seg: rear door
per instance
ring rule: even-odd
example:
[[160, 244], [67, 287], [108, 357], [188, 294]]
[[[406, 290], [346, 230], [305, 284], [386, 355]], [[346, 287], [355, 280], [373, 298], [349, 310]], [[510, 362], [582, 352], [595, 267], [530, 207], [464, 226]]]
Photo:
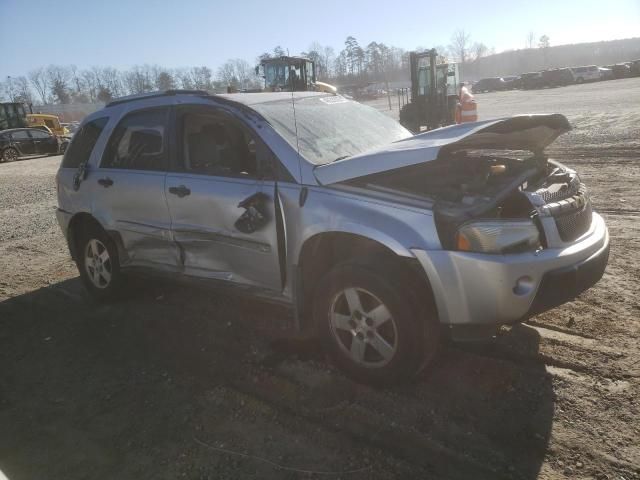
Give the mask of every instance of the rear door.
[[170, 219], [164, 191], [168, 157], [168, 141], [167, 132], [170, 110], [167, 106], [132, 112], [125, 116], [114, 129], [105, 149], [99, 168], [90, 170], [86, 180], [92, 190], [92, 211], [106, 229], [115, 232], [120, 238], [126, 253], [125, 264], [174, 269], [178, 268], [178, 259], [175, 246], [170, 237]]
[[167, 175], [166, 194], [172, 221], [172, 232], [183, 258], [185, 274], [225, 280], [277, 291], [282, 290], [278, 250], [276, 206], [276, 184], [272, 173], [270, 152], [250, 128], [230, 115], [211, 107], [181, 107], [176, 114], [177, 150], [175, 170]]
[[12, 141], [14, 147], [17, 148], [21, 155], [35, 155], [35, 146], [33, 140], [26, 129], [23, 130], [18, 130], [11, 133], [11, 137]]
[[58, 143], [58, 139], [54, 136], [49, 133], [42, 130], [34, 129], [28, 130], [33, 140], [34, 144], [34, 150], [36, 154], [40, 154], [44, 155], [49, 154], [54, 154], [58, 153], [59, 148]]

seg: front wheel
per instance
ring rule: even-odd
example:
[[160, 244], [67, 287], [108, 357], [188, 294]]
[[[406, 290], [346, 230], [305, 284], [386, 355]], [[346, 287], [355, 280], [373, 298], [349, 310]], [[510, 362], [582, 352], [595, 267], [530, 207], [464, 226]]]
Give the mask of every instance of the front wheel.
[[84, 228], [77, 243], [76, 262], [82, 280], [89, 294], [96, 300], [104, 301], [113, 299], [119, 291], [122, 282], [117, 249], [114, 243], [102, 229], [93, 225], [89, 225]]
[[439, 343], [438, 323], [434, 315], [425, 315], [425, 309], [421, 308], [410, 294], [414, 286], [405, 283], [402, 276], [390, 271], [382, 271], [369, 266], [347, 263], [335, 267], [321, 280], [316, 292], [314, 304], [314, 318], [331, 357], [336, 365], [357, 381], [374, 384], [388, 384], [397, 383], [412, 377], [435, 356]]

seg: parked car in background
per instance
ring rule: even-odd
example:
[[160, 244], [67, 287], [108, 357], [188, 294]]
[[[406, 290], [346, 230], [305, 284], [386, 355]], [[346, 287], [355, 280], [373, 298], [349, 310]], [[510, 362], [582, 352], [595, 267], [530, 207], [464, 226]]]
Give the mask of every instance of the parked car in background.
[[59, 154], [63, 144], [66, 151], [67, 142], [62, 142], [54, 135], [41, 129], [31, 128], [22, 128], [5, 130], [0, 132], [0, 161], [11, 161], [21, 157], [36, 155], [52, 155]]
[[505, 84], [504, 80], [500, 77], [492, 77], [490, 78], [485, 78], [481, 79], [474, 84], [473, 83], [472, 89], [473, 93], [478, 93], [505, 90]]
[[69, 135], [73, 135], [78, 129], [80, 124], [72, 122], [74, 123], [62, 123], [61, 125], [68, 131]]
[[619, 64], [608, 65], [605, 67], [611, 70], [614, 78], [617, 79], [625, 78], [630, 76], [630, 66], [626, 64], [623, 63]]
[[569, 68], [556, 68], [558, 69], [553, 69], [542, 71], [542, 83], [544, 87], [556, 87], [569, 85], [574, 83], [574, 78], [573, 74]]
[[574, 81], [579, 84], [586, 82], [597, 81], [601, 79], [600, 71], [596, 65], [591, 65], [589, 66], [571, 67], [570, 69], [572, 73]]
[[541, 72], [528, 72], [530, 73], [525, 73], [521, 75], [521, 83], [523, 89], [535, 89], [543, 87], [543, 83], [542, 76]]
[[[104, 301], [113, 299], [126, 282], [125, 270], [139, 269], [230, 288], [292, 307], [298, 334], [319, 337], [337, 365], [359, 381], [387, 384], [409, 378], [434, 361], [443, 332], [464, 340], [492, 337], [499, 325], [516, 322], [570, 300], [600, 279], [608, 261], [609, 235], [603, 218], [592, 211], [588, 193], [576, 172], [547, 157], [542, 150], [572, 127], [563, 115], [529, 115], [457, 125], [415, 135], [379, 111], [341, 96], [316, 92], [291, 92], [208, 95], [203, 92], [169, 91], [123, 98], [88, 116], [73, 140], [57, 174], [58, 220], [83, 282], [91, 296]], [[297, 121], [291, 113], [291, 100], [295, 101]]]
[[609, 68], [603, 67], [598, 67], [598, 70], [600, 75], [600, 79], [603, 80], [609, 80], [614, 79], [613, 71]]
[[504, 89], [509, 90], [514, 89], [518, 89], [522, 88], [522, 80], [520, 76], [504, 76], [506, 77], [502, 77], [504, 82]]

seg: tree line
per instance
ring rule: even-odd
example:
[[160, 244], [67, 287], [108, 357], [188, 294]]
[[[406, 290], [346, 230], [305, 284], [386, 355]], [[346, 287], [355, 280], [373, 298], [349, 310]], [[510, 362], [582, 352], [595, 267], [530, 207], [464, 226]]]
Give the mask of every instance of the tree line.
[[[21, 76], [9, 76], [0, 83], [0, 99], [11, 101], [18, 101], [30, 104], [106, 103], [119, 96], [176, 88], [204, 90], [218, 92], [226, 91], [229, 86], [239, 89], [261, 88], [264, 80], [256, 75], [255, 67], [261, 60], [289, 54], [282, 46], [277, 46], [270, 51], [264, 52], [251, 63], [243, 59], [228, 59], [215, 71], [206, 66], [171, 68], [155, 65], [137, 65], [123, 71], [112, 67], [96, 67], [80, 69], [73, 65], [51, 65], [34, 69]], [[409, 78], [409, 52], [401, 48], [374, 41], [362, 46], [353, 35], [345, 38], [344, 47], [337, 53], [333, 47], [312, 42], [306, 51], [299, 53], [315, 62], [317, 79], [339, 85], [405, 80]], [[496, 52], [481, 42], [472, 42], [471, 36], [464, 30], [457, 30], [451, 37], [449, 45], [436, 45], [440, 62], [455, 61], [465, 64], [471, 64]], [[549, 44], [548, 36], [542, 36], [540, 40], [540, 47], [548, 48]], [[527, 36], [525, 46], [531, 45], [535, 38], [531, 31]], [[419, 45], [415, 50], [426, 50]]]

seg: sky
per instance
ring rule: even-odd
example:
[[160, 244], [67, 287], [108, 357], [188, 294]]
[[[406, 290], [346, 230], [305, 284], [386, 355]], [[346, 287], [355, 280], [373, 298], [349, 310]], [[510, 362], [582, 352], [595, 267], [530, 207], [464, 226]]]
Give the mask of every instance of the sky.
[[209, 0], [55, 0], [0, 0], [0, 42], [4, 53], [0, 68], [0, 79], [26, 74], [29, 70], [50, 64], [75, 65], [80, 69], [98, 65], [125, 69], [137, 64], [158, 64], [169, 68], [205, 65], [215, 69], [229, 58], [242, 58], [253, 64], [259, 54], [280, 45], [293, 55], [305, 50], [313, 40], [341, 51], [348, 35], [354, 36], [362, 46], [375, 41], [407, 49], [449, 44], [453, 31], [463, 29], [471, 35], [471, 41], [478, 41], [497, 51], [524, 48], [527, 33], [532, 30], [537, 38], [544, 34], [549, 36], [551, 45], [640, 37], [640, 0], [539, 0], [535, 1], [499, 0], [448, 1], [404, 0], [399, 2], [351, 0], [298, 1], [258, 0], [225, 1]]

